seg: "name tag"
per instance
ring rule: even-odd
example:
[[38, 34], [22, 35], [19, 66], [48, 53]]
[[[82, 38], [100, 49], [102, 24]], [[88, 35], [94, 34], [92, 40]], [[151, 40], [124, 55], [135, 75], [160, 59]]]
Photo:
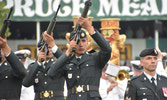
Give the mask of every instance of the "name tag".
[[146, 90], [148, 88], [142, 87], [141, 86], [140, 90]]

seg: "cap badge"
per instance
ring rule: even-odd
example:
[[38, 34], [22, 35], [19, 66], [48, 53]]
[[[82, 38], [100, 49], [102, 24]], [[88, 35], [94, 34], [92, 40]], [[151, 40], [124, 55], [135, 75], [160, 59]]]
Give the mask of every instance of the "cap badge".
[[158, 54], [156, 50], [157, 49], [154, 49], [154, 53], [157, 54]]
[[85, 34], [83, 33], [81, 33], [81, 37], [85, 37]]

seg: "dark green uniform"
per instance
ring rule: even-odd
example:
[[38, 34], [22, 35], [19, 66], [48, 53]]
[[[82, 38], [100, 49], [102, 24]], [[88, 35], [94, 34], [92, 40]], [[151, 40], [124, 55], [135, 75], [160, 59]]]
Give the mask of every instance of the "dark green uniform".
[[132, 78], [128, 83], [128, 84], [125, 94], [125, 100], [167, 100], [167, 78], [164, 76], [157, 75], [157, 87], [155, 91], [151, 83], [147, 77], [146, 77], [144, 73], [142, 75], [135, 77]]
[[[43, 67], [44, 65], [42, 65], [40, 66], [37, 62], [33, 63], [28, 66], [28, 73], [25, 78], [23, 82], [23, 85], [27, 87], [31, 86], [32, 85], [34, 86], [35, 96], [35, 100], [64, 100], [64, 81], [65, 81], [64, 77], [61, 77], [63, 76], [53, 79], [52, 80], [49, 76], [48, 78], [47, 72], [49, 69], [51, 64], [55, 61], [57, 60], [55, 58], [51, 58], [53, 59], [50, 59], [48, 63], [46, 64], [45, 65], [45, 70]], [[60, 55], [62, 54], [61, 52]]]
[[10, 54], [7, 58], [6, 56], [6, 61], [1, 64], [0, 67], [0, 100], [20, 100], [20, 95], [21, 91], [22, 81], [24, 77], [26, 74], [26, 69], [25, 69], [23, 64], [19, 60], [15, 54], [14, 54], [12, 50]]
[[57, 77], [57, 75], [60, 75], [65, 76], [67, 82], [68, 94], [67, 100], [101, 100], [101, 98], [99, 92], [98, 93], [100, 79], [101, 75], [102, 69], [108, 61], [110, 59], [111, 53], [111, 49], [109, 43], [101, 36], [99, 32], [96, 31], [96, 33], [92, 35], [92, 37], [96, 42], [99, 46], [101, 50], [92, 54], [90, 54], [86, 52], [82, 55], [82, 57], [79, 62], [77, 60], [75, 56], [75, 55], [70, 58], [71, 57], [68, 57], [64, 54], [53, 64], [48, 72], [48, 75], [52, 77]]

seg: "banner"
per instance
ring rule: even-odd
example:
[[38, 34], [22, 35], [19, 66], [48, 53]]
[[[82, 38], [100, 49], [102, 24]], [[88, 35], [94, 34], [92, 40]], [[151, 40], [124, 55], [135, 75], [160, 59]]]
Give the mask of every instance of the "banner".
[[[166, 20], [167, 18], [167, 8], [166, 3], [167, 5], [167, 0], [91, 0], [92, 4], [88, 13], [89, 16], [93, 17], [93, 21], [99, 21], [100, 19], [107, 18], [119, 18], [122, 20]], [[57, 21], [73, 21], [72, 17], [76, 16], [80, 16], [83, 10], [84, 6], [84, 4], [86, 0], [0, 0], [2, 3], [2, 1], [6, 3], [5, 9], [10, 7], [14, 5], [14, 9], [13, 13], [12, 20], [19, 21], [48, 21], [52, 18], [56, 11], [59, 4], [61, 4], [60, 10], [58, 13], [57, 17]]]

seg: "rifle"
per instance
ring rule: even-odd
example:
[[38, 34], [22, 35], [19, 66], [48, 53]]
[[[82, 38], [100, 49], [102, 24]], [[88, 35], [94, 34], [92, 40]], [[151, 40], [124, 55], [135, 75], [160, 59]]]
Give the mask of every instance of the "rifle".
[[[77, 44], [78, 44], [80, 39], [80, 34], [82, 33], [80, 23], [79, 25], [78, 21], [74, 29], [71, 33], [71, 34], [76, 34], [76, 40], [75, 39], [76, 43]], [[88, 11], [90, 7], [92, 4], [90, 1], [91, 0], [87, 0], [85, 3], [84, 9], [81, 15], [82, 17], [86, 18], [87, 16]], [[73, 48], [72, 52], [75, 52], [75, 48]], [[74, 36], [70, 39], [72, 40], [75, 36], [75, 35], [72, 35]]]
[[[55, 28], [57, 14], [60, 8], [60, 3], [58, 7], [58, 8], [54, 16], [50, 22], [48, 27], [47, 28], [47, 34], [51, 35], [52, 30], [53, 32], [54, 26]], [[48, 47], [48, 45], [46, 43], [43, 39], [43, 35], [42, 35], [39, 42], [38, 41], [38, 45], [39, 51], [44, 45], [44, 48], [43, 53], [44, 51], [47, 56], [49, 52]], [[45, 59], [41, 59], [42, 63], [44, 60]]]
[[[11, 7], [9, 13], [8, 15], [7, 13], [6, 19], [4, 21], [0, 31], [0, 35], [3, 39], [5, 37], [5, 33], [9, 24], [10, 24], [11, 20], [9, 19], [11, 14], [13, 10], [13, 7]], [[0, 63], [2, 59], [1, 52], [1, 47], [0, 49]]]
[[9, 19], [13, 10], [13, 6], [12, 8], [11, 6], [9, 14], [7, 14], [6, 19], [4, 21], [0, 31], [0, 35], [3, 39], [5, 37], [5, 33], [9, 24], [10, 24], [11, 20]]

